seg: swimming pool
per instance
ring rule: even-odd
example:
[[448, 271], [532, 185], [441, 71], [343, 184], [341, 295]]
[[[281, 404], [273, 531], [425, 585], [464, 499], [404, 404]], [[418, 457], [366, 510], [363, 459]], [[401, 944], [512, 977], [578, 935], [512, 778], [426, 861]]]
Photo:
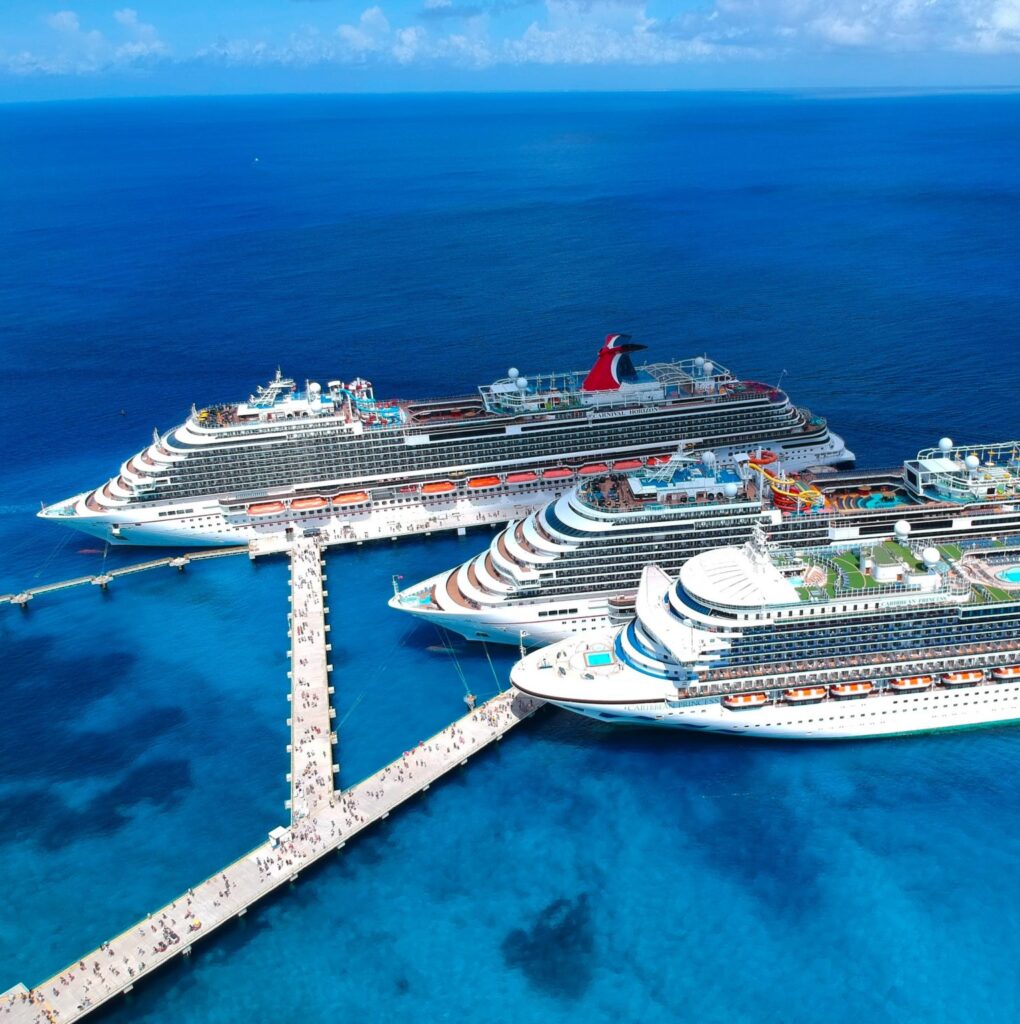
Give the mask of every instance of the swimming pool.
[[1020, 585], [1020, 565], [1013, 565], [996, 573], [996, 577], [1004, 582], [1016, 585]]
[[613, 655], [607, 651], [605, 652], [590, 652], [585, 654], [585, 662], [588, 667], [599, 667], [609, 665], [613, 663]]

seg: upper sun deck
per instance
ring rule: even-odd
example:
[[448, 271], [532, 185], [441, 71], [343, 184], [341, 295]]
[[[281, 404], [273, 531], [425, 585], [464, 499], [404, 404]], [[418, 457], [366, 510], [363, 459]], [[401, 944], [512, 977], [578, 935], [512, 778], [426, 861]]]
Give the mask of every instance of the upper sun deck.
[[505, 378], [479, 388], [484, 408], [492, 414], [511, 415], [572, 409], [595, 409], [678, 400], [687, 397], [759, 396], [766, 393], [776, 401], [786, 400], [785, 394], [767, 385], [738, 381], [730, 371], [703, 356], [669, 362], [649, 363], [632, 368], [624, 375], [606, 377], [606, 386], [592, 386], [592, 371], [577, 371], [524, 376], [512, 367]]
[[613, 472], [586, 480], [577, 488], [576, 499], [580, 504], [599, 513], [620, 514], [660, 513], [686, 506], [723, 506], [737, 502], [757, 500], [759, 492], [754, 480], [745, 480], [732, 468], [719, 466], [712, 452], [707, 452], [698, 459], [680, 452], [660, 465], [635, 472]]
[[936, 448], [921, 450], [915, 459], [904, 462], [904, 479], [912, 491], [926, 500], [962, 504], [993, 500], [1010, 500], [1020, 497], [1020, 441], [1007, 441], [990, 444], [957, 446], [948, 438], [943, 438]]
[[719, 548], [694, 557], [681, 568], [677, 586], [678, 595], [691, 599], [704, 610], [718, 609], [728, 616], [735, 612], [779, 618], [834, 611], [879, 609], [906, 601], [926, 603], [983, 604], [1020, 599], [1020, 547], [989, 541], [974, 542], [967, 547], [951, 544], [914, 549], [902, 527], [897, 539], [839, 549], [819, 547], [796, 551], [769, 547], [760, 531], [744, 547]]
[[300, 420], [312, 421], [327, 418], [337, 418], [349, 423], [357, 422], [366, 427], [394, 426], [407, 422], [407, 412], [403, 402], [383, 403], [376, 400], [371, 383], [359, 377], [350, 382], [330, 381], [325, 391], [317, 382], [307, 381], [301, 391], [293, 379], [283, 377], [279, 369], [274, 377], [266, 386], [261, 386], [244, 402], [209, 406], [200, 410], [193, 409], [189, 424], [201, 430], [212, 430], [231, 427], [235, 428]]

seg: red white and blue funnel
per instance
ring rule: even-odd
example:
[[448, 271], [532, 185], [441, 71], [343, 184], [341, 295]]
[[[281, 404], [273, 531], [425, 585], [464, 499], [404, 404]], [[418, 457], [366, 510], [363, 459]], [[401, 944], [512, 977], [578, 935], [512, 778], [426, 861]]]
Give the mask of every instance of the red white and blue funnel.
[[596, 362], [582, 384], [582, 392], [618, 390], [622, 382], [636, 380], [636, 373], [629, 354], [633, 352], [643, 350], [646, 346], [629, 343], [630, 335], [616, 333], [607, 335]]

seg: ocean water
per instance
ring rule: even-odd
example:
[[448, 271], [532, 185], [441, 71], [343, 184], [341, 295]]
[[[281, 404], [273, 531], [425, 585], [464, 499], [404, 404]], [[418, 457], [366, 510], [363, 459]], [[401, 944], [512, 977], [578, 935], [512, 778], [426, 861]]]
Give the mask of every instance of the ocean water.
[[[33, 509], [106, 479], [120, 462], [198, 403], [241, 397], [275, 369], [314, 379], [364, 374], [382, 395], [434, 395], [469, 389], [506, 371], [586, 366], [605, 332], [624, 329], [661, 357], [703, 352], [746, 377], [777, 381], [844, 435], [863, 465], [892, 465], [946, 433], [958, 440], [1020, 437], [1020, 97], [833, 97], [785, 96], [300, 97], [0, 106], [0, 348], [4, 369], [0, 514], [0, 592], [140, 559], [35, 519]], [[108, 1021], [366, 1020], [593, 1021], [1009, 1021], [1017, 1018], [1019, 808], [1012, 794], [1020, 729], [830, 746], [763, 744], [607, 727], [550, 709], [350, 847], [106, 1012]], [[237, 557], [118, 580], [107, 596], [90, 588], [37, 599], [26, 613], [0, 607], [4, 715], [0, 719], [0, 985], [38, 981], [260, 840], [285, 814], [286, 565]], [[385, 608], [393, 573], [417, 579], [466, 557], [487, 541], [482, 532], [332, 552], [328, 564], [343, 782], [353, 782], [462, 712], [465, 687], [485, 697], [504, 684], [514, 652], [449, 641]]]

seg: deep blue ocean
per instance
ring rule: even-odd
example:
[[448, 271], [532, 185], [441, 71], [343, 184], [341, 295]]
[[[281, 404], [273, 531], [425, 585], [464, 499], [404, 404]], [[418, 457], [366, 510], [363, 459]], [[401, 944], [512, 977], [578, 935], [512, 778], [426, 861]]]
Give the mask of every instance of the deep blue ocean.
[[[279, 366], [298, 379], [367, 376], [383, 397], [460, 393], [506, 372], [587, 367], [607, 331], [627, 331], [659, 358], [706, 353], [744, 377], [777, 381], [845, 436], [863, 466], [893, 466], [946, 433], [958, 441], [1020, 438], [1020, 96], [802, 96], [605, 95], [267, 98], [98, 102], [0, 107], [0, 592], [145, 558], [34, 519], [37, 507], [106, 480], [123, 460], [198, 404], [244, 397]], [[112, 1022], [365, 1021], [816, 1022], [1015, 1021], [1020, 1013], [1020, 803], [1015, 796], [1020, 728], [830, 746], [769, 744], [612, 728], [549, 709], [461, 772], [130, 995], [103, 1018]], [[39, 981], [263, 839], [286, 813], [286, 565], [236, 558], [120, 579], [105, 597], [91, 587], [37, 599], [26, 613], [0, 605], [0, 873], [0, 987]], [[487, 533], [334, 551], [328, 565], [342, 776], [350, 784], [463, 712], [461, 672], [483, 697], [503, 686], [514, 652], [452, 644], [385, 607], [392, 573], [418, 579], [475, 553]]]

